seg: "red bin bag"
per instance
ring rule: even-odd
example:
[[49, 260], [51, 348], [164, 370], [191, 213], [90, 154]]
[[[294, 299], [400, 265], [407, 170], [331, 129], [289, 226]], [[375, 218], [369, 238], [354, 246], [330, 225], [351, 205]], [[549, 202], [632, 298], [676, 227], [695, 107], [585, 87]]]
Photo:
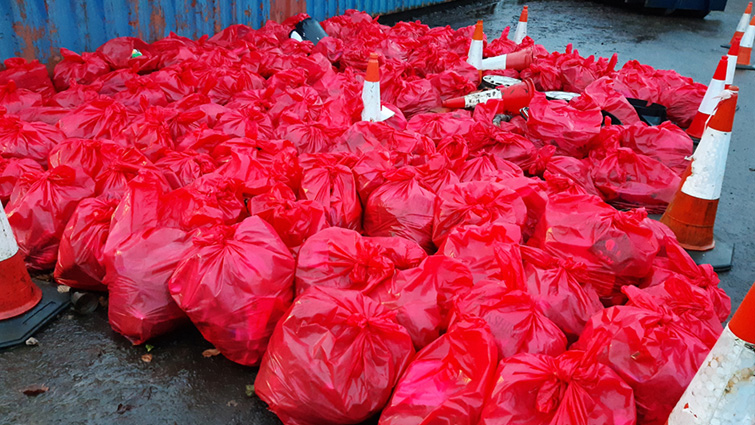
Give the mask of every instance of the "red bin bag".
[[488, 328], [484, 321], [477, 319], [457, 324], [445, 334], [418, 353], [401, 378], [388, 405], [381, 414], [379, 425], [434, 424], [477, 425], [482, 405], [492, 381], [498, 358], [497, 348]]
[[50, 125], [40, 122], [27, 122], [12, 116], [0, 116], [0, 155], [6, 158], [25, 158], [34, 160], [44, 166], [47, 162], [47, 157], [52, 149], [59, 143], [63, 141], [66, 137], [61, 131]]
[[633, 425], [636, 421], [635, 402], [632, 389], [610, 368], [597, 362], [586, 353], [579, 351], [569, 351], [557, 356], [523, 353], [502, 361], [494, 377], [496, 383], [484, 406], [480, 425]]
[[340, 290], [328, 288], [314, 288], [297, 299], [275, 328], [255, 381], [255, 392], [286, 425], [356, 424], [368, 419], [385, 406], [395, 385], [414, 354], [410, 335], [396, 321], [395, 314], [357, 291]]
[[7, 216], [16, 238], [20, 250], [23, 254], [28, 268], [36, 270], [52, 269], [55, 265], [60, 241], [67, 223], [80, 201], [94, 194], [94, 182], [83, 170], [62, 165], [43, 173], [26, 174], [20, 178], [7, 206]]
[[35, 174], [39, 174], [45, 172], [40, 164], [34, 160], [23, 158], [15, 158], [7, 159], [0, 157], [0, 201], [5, 205], [7, 204], [15, 187], [17, 182], [21, 176], [28, 173]]
[[258, 217], [248, 217], [240, 223], [230, 226], [220, 224], [193, 236], [194, 252], [180, 262], [168, 283], [171, 295], [181, 309], [185, 312], [207, 340], [213, 344], [224, 356], [235, 362], [249, 366], [255, 366], [260, 362], [277, 321], [283, 316], [293, 300], [294, 259], [273, 228]]
[[319, 202], [328, 212], [329, 225], [358, 230], [362, 228], [362, 208], [358, 198], [355, 179], [349, 164], [354, 159], [350, 156], [329, 154], [302, 155], [301, 162], [303, 173], [299, 190], [300, 198]]
[[469, 316], [482, 318], [487, 322], [495, 339], [501, 359], [520, 353], [559, 355], [566, 350], [567, 341], [562, 331], [544, 315], [530, 295], [523, 291], [506, 287], [502, 281], [481, 281], [469, 293], [457, 300], [451, 320], [451, 325], [462, 320]]
[[59, 283], [78, 289], [96, 291], [106, 291], [107, 287], [102, 282], [105, 276], [104, 255], [104, 247], [109, 233], [112, 216], [120, 201], [118, 198], [98, 197], [83, 200], [78, 206], [71, 217], [63, 232], [54, 273], [55, 280]]

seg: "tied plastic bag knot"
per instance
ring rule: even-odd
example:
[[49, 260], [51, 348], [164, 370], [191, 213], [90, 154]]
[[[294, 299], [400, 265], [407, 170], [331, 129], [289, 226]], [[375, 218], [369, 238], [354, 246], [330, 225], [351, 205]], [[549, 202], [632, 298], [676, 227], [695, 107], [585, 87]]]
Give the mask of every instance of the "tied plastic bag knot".
[[532, 164], [528, 170], [530, 175], [540, 175], [544, 173], [548, 164], [553, 156], [555, 155], [556, 150], [556, 146], [552, 145], [546, 145], [539, 149], [536, 153], [535, 158]]
[[202, 233], [199, 235], [194, 237], [193, 242], [195, 246], [200, 247], [219, 245], [225, 245], [227, 241], [233, 237], [235, 233], [235, 227], [220, 223], [206, 229], [202, 229]]
[[64, 165], [59, 166], [54, 168], [48, 172], [47, 180], [51, 182], [61, 186], [70, 185], [74, 183], [76, 179], [76, 171], [72, 168], [68, 166]]
[[362, 314], [354, 313], [349, 316], [346, 321], [347, 325], [361, 329], [365, 329], [370, 323], [369, 319]]
[[543, 384], [537, 391], [536, 401], [535, 406], [538, 412], [545, 413], [550, 413], [559, 407], [564, 396], [568, 388], [569, 377], [561, 377], [562, 369], [557, 369], [552, 377], [543, 383]]
[[371, 242], [362, 238], [358, 243], [356, 256], [357, 260], [349, 274], [350, 279], [355, 283], [361, 286], [366, 286], [375, 275], [383, 275], [391, 272], [394, 268], [394, 264], [387, 256], [387, 251], [377, 244]]

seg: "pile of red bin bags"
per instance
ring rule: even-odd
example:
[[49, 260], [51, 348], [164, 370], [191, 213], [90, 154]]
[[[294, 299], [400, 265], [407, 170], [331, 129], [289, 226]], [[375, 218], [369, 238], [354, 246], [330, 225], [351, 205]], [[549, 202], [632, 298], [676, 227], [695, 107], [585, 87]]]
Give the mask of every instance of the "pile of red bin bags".
[[[496, 99], [470, 110], [440, 110], [441, 101], [475, 91], [479, 73], [465, 61], [473, 29], [430, 28], [415, 21], [385, 27], [363, 12], [350, 11], [321, 23], [330, 36], [314, 44], [288, 38], [300, 16], [256, 30], [238, 24], [199, 41], [173, 35], [150, 44], [134, 38], [114, 38], [92, 53], [64, 52], [52, 79], [40, 63], [9, 59], [0, 75], [0, 195], [28, 268], [54, 271], [55, 280], [73, 288], [108, 292], [111, 327], [137, 345], [191, 322], [228, 360], [259, 368], [254, 390], [287, 425], [354, 424], [379, 415], [381, 424], [661, 425], [720, 333], [731, 304], [710, 266], [696, 266], [666, 227], [646, 216], [664, 209], [677, 188], [693, 145], [680, 127], [688, 126], [707, 87], [671, 71], [660, 71], [632, 60], [616, 71], [615, 60], [584, 58], [575, 50], [550, 53], [527, 37], [519, 46], [502, 36], [485, 42], [486, 57], [534, 48], [535, 59], [528, 69], [484, 72], [533, 81], [538, 91], [563, 90], [582, 94], [570, 103], [535, 94], [526, 113], [493, 123], [504, 107]], [[360, 122], [362, 88], [368, 56], [379, 54], [382, 102], [396, 114], [383, 122]], [[627, 97], [665, 105], [670, 120], [654, 127], [642, 122]], [[604, 120], [604, 111], [621, 121]]]

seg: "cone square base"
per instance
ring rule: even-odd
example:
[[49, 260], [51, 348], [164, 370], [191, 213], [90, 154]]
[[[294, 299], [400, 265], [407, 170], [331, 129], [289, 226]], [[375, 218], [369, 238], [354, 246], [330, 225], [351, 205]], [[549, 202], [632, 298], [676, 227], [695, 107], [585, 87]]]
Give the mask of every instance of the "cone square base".
[[722, 44], [721, 47], [727, 49], [731, 48], [731, 44]]
[[751, 65], [743, 65], [737, 64], [736, 67], [736, 69], [747, 70], [755, 70], [755, 66]]
[[42, 290], [42, 300], [33, 308], [24, 314], [8, 319], [0, 320], [0, 349], [17, 345], [22, 344], [43, 326], [54, 318], [70, 304], [70, 297], [68, 293], [58, 293], [56, 284], [48, 282], [32, 279], [35, 284]]
[[726, 272], [731, 270], [733, 261], [734, 245], [720, 240], [721, 239], [716, 238], [714, 248], [706, 251], [697, 251], [687, 250], [687, 252], [697, 265], [710, 264], [716, 272]]

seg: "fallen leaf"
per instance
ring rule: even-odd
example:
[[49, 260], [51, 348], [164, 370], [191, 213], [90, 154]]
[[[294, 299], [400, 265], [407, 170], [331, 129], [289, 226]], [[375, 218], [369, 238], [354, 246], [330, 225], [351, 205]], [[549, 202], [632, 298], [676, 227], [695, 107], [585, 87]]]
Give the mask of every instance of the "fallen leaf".
[[32, 337], [29, 337], [25, 342], [26, 345], [29, 346], [36, 346], [40, 343], [39, 342], [36, 338]]
[[153, 355], [151, 354], [145, 354], [141, 356], [141, 360], [146, 363], [150, 363], [152, 361], [153, 357]]
[[59, 285], [57, 288], [57, 292], [60, 293], [69, 293], [71, 288], [69, 286], [63, 285]]
[[145, 348], [148, 353], [152, 351], [154, 348], [154, 346], [150, 344], [146, 344], [145, 347]]
[[234, 400], [230, 400], [227, 404], [228, 407], [237, 407], [238, 405], [238, 403]]
[[252, 397], [254, 394], [255, 390], [255, 386], [252, 384], [248, 385], [246, 385], [245, 393], [248, 397]]
[[50, 388], [43, 384], [35, 384], [33, 385], [28, 386], [20, 391], [22, 392], [22, 393], [28, 396], [36, 396], [46, 392], [50, 389]]
[[119, 404], [115, 413], [122, 414], [132, 409], [135, 407], [129, 404]]
[[218, 349], [214, 348], [212, 349], [208, 349], [203, 351], [202, 355], [204, 356], [202, 357], [208, 358], [216, 356], [220, 354], [220, 352]]

